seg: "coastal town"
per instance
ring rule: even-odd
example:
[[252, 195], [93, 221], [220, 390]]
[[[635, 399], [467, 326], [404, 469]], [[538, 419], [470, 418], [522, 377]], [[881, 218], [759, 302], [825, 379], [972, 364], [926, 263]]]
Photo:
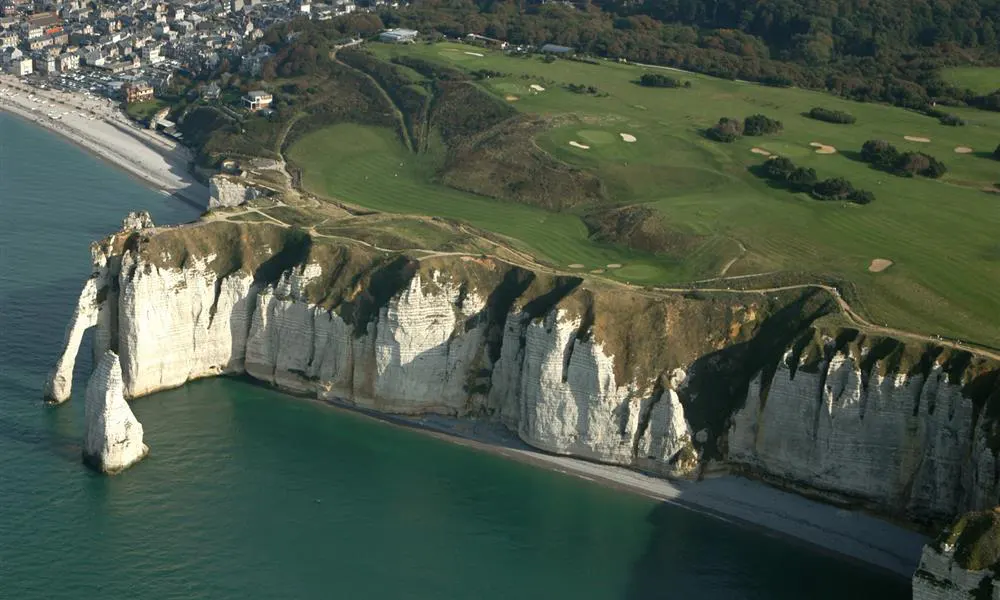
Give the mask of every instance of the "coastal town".
[[247, 59], [246, 69], [258, 68], [269, 52], [263, 48], [244, 58], [243, 52], [263, 37], [265, 29], [276, 23], [297, 18], [326, 20], [360, 10], [373, 10], [387, 2], [374, 0], [362, 7], [353, 0], [335, 0], [331, 3], [314, 5], [308, 0], [238, 0], [172, 3], [147, 1], [99, 3], [70, 0], [63, 2], [20, 0], [3, 0], [0, 4], [0, 59], [4, 72], [21, 77], [50, 78], [53, 84], [119, 98], [129, 85], [147, 86], [154, 91], [168, 85], [176, 72], [196, 74], [235, 57]]
[[[296, 19], [327, 20], [356, 12], [372, 11], [399, 3], [373, 0], [359, 6], [354, 0], [338, 0], [316, 5], [307, 0], [228, 0], [224, 2], [161, 2], [145, 1], [102, 3], [75, 1], [1, 0], [0, 5], [0, 108], [35, 122], [67, 138], [164, 191], [186, 200], [203, 204], [208, 190], [190, 172], [191, 154], [157, 97], [176, 84], [177, 78], [193, 79], [228, 63], [239, 64], [248, 74], [256, 75], [273, 51], [261, 41], [268, 26]], [[266, 92], [249, 92], [233, 104], [252, 112], [267, 112], [272, 99]], [[219, 100], [220, 88], [209, 82], [195, 89], [203, 101]]]

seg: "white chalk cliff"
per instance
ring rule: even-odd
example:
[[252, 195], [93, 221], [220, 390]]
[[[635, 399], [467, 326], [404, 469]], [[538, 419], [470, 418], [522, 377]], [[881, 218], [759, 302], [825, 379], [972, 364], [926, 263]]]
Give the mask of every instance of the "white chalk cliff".
[[123, 380], [118, 355], [108, 350], [98, 362], [87, 386], [85, 412], [85, 437], [83, 453], [85, 463], [102, 472], [115, 473], [125, 469], [142, 459], [149, 451], [143, 440], [143, 427], [134, 416], [123, 395]]
[[432, 413], [500, 421], [536, 448], [671, 475], [691, 475], [705, 459], [727, 463], [790, 488], [908, 518], [934, 519], [995, 505], [1000, 494], [993, 424], [978, 407], [997, 395], [996, 366], [962, 353], [870, 338], [859, 332], [822, 334], [811, 329], [812, 319], [827, 309], [822, 294], [728, 296], [724, 299], [661, 294], [533, 272], [492, 259], [450, 256], [427, 259], [403, 255], [388, 256], [367, 247], [310, 238], [273, 225], [215, 222], [160, 231], [146, 229], [114, 236], [96, 246], [94, 275], [85, 285], [67, 334], [66, 348], [48, 385], [48, 396], [57, 401], [69, 398], [73, 363], [84, 329], [96, 325], [95, 346], [121, 355], [122, 393], [128, 399], [221, 373], [243, 373], [286, 390], [382, 412], [400, 414]]

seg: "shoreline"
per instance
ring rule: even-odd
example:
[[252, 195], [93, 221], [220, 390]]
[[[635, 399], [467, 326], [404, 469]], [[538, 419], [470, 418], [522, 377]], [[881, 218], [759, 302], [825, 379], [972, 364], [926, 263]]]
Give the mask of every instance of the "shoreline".
[[[672, 480], [647, 475], [624, 466], [599, 463], [563, 455], [552, 454], [530, 446], [500, 423], [436, 415], [413, 416], [386, 414], [341, 402], [322, 400], [270, 387], [287, 397], [314, 402], [390, 425], [414, 431], [477, 451], [486, 452], [630, 493], [634, 493], [765, 535], [778, 537], [820, 553], [888, 574], [909, 582], [918, 565], [923, 547], [930, 540], [927, 536], [863, 512], [844, 509], [780, 489], [763, 482], [732, 474], [714, 475], [700, 481]], [[235, 378], [258, 386], [262, 383], [244, 374]]]
[[190, 155], [186, 148], [157, 134], [137, 128], [108, 100], [94, 96], [31, 87], [15, 77], [5, 74], [0, 76], [0, 111], [40, 127], [54, 134], [139, 179], [146, 185], [203, 209], [207, 206], [208, 188], [196, 180], [189, 171]]
[[[378, 413], [342, 403], [320, 401], [327, 406], [365, 416], [387, 424], [418, 431], [449, 442], [651, 498], [768, 535], [777, 536], [833, 556], [909, 579], [918, 563], [926, 536], [864, 513], [842, 509], [781, 490], [765, 483], [732, 474], [713, 476], [701, 481], [675, 481], [649, 476], [622, 466], [610, 465], [549, 453], [530, 447], [497, 423], [435, 416], [413, 417]], [[0, 111], [32, 122], [116, 166], [150, 186], [203, 209], [207, 206], [208, 190], [188, 172], [189, 154], [183, 146], [132, 125], [113, 104], [81, 94], [35, 89], [7, 75], [0, 75], [0, 88], [8, 92], [0, 95]], [[57, 110], [57, 120], [47, 116]]]

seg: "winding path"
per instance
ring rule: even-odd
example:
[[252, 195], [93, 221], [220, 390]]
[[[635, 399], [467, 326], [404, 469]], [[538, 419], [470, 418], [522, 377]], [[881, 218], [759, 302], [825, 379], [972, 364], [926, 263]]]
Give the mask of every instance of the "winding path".
[[[969, 352], [1000, 361], [1000, 351], [958, 340], [952, 340], [937, 336], [926, 335], [876, 324], [859, 315], [844, 298], [836, 287], [819, 283], [808, 283], [740, 290], [724, 287], [699, 287], [637, 286], [605, 277], [591, 275], [606, 282], [629, 287], [632, 291], [653, 297], [666, 293], [686, 293], [694, 291], [717, 294], [756, 294], [763, 295], [786, 291], [821, 289], [834, 299], [842, 313], [855, 326], [861, 329], [894, 337], [905, 338]], [[477, 257], [486, 256], [494, 260], [556, 275], [579, 276], [579, 273], [570, 272], [539, 263], [531, 256], [498, 243], [470, 230], [463, 225], [459, 225], [460, 230], [494, 247], [501, 247], [522, 261], [517, 263], [495, 254], [484, 254], [454, 251], [441, 251], [420, 248], [400, 249], [385, 248], [353, 238], [318, 233], [313, 226], [309, 228], [310, 234], [316, 237], [338, 240], [361, 245], [385, 253], [408, 253], [421, 254], [424, 259], [450, 256], [463, 257]], [[226, 214], [215, 219], [233, 222], [233, 218], [248, 213], [259, 214], [273, 224], [287, 228], [292, 226], [255, 208], [245, 208], [242, 212]], [[728, 278], [735, 279], [758, 276], [758, 274]]]

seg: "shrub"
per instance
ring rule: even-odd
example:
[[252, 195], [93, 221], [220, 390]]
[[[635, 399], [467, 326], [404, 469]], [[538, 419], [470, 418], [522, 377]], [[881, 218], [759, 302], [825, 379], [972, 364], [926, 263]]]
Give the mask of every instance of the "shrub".
[[1000, 146], [999, 144], [993, 152], [992, 157], [993, 158], [997, 160], [1000, 160]]
[[479, 69], [470, 72], [473, 78], [478, 80], [487, 79], [495, 77], [504, 77], [506, 73], [499, 71], [488, 69]]
[[808, 112], [808, 116], [814, 119], [837, 124], [853, 124], [857, 120], [854, 116], [846, 112], [818, 107], [814, 107]]
[[[647, 87], [672, 88], [682, 87], [682, 83], [676, 78], [660, 73], [646, 73], [641, 76], [637, 82], [639, 85]], [[690, 87], [690, 82], [685, 82], [683, 87]]]
[[855, 190], [852, 184], [847, 180], [841, 177], [837, 177], [824, 180], [819, 182], [813, 187], [812, 192], [813, 196], [823, 200], [841, 200], [848, 199]]
[[935, 158], [924, 153], [916, 152], [909, 152], [901, 154], [895, 166], [894, 172], [907, 176], [919, 175], [935, 179], [941, 177], [947, 170], [944, 164]]
[[734, 141], [740, 138], [743, 132], [743, 127], [741, 122], [737, 119], [733, 119], [726, 117], [721, 117], [718, 123], [709, 128], [706, 132], [707, 137], [717, 141], [729, 143]]
[[770, 118], [762, 114], [756, 114], [747, 117], [744, 121], [743, 131], [744, 135], [751, 136], [756, 136], [781, 132], [783, 126], [781, 122]]
[[864, 205], [869, 204], [874, 201], [874, 195], [872, 192], [865, 190], [855, 190], [849, 195], [849, 200], [854, 203]]
[[965, 121], [956, 115], [949, 114], [945, 114], [939, 118], [939, 122], [944, 125], [951, 126], [963, 126], [967, 123]]
[[572, 83], [565, 86], [568, 91], [579, 94], [583, 94], [598, 95], [600, 92], [600, 90], [594, 86], [590, 86], [581, 84], [572, 84]]

